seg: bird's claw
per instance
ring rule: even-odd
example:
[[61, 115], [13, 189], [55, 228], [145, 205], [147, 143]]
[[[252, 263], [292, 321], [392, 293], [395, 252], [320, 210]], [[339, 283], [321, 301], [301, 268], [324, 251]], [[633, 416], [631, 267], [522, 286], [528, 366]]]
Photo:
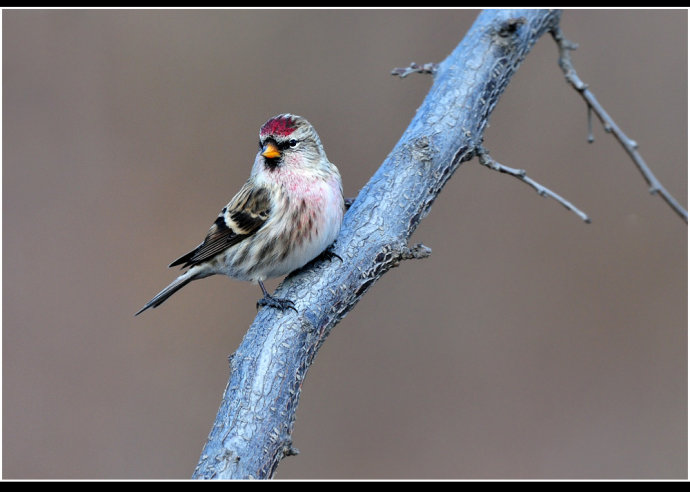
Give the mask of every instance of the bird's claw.
[[335, 244], [332, 244], [322, 252], [320, 256], [321, 259], [327, 260], [331, 261], [334, 258], [338, 258], [341, 262], [342, 264], [343, 260], [338, 254], [333, 251], [334, 245]]
[[284, 311], [287, 309], [291, 309], [297, 313], [297, 311], [294, 305], [294, 302], [288, 299], [274, 297], [269, 295], [265, 295], [264, 297], [258, 300], [256, 304], [257, 310], [264, 306], [271, 307]]

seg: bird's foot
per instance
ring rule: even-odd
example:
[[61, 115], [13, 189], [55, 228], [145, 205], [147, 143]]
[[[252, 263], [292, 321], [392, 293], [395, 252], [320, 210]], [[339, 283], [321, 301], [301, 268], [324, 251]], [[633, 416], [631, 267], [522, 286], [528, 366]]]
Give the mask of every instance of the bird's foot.
[[291, 309], [297, 313], [297, 311], [294, 305], [294, 302], [288, 299], [274, 297], [267, 294], [257, 301], [257, 310], [261, 307], [267, 306], [268, 307], [272, 307], [284, 311], [287, 309]]
[[335, 242], [334, 242], [323, 251], [317, 258], [331, 261], [334, 258], [336, 258], [343, 262], [343, 259], [337, 254], [333, 251], [334, 249]]

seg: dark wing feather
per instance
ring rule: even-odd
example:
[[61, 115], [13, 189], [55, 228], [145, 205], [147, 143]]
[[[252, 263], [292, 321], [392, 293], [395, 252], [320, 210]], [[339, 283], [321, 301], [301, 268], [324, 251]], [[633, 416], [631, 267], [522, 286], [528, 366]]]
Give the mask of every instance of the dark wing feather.
[[196, 265], [213, 257], [228, 248], [251, 236], [260, 229], [269, 217], [271, 204], [269, 191], [265, 188], [258, 188], [247, 183], [243, 187], [231, 201], [221, 212], [207, 234], [203, 242], [194, 250], [173, 261], [169, 266], [183, 265], [183, 268]]

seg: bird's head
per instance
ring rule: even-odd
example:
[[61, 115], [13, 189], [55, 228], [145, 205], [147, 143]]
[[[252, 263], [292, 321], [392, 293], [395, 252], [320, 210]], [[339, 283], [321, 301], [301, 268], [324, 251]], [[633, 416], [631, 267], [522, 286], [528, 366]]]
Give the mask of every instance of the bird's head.
[[310, 123], [303, 117], [287, 113], [272, 117], [261, 127], [259, 141], [259, 157], [267, 170], [273, 170], [285, 166], [308, 169], [318, 167], [322, 161], [328, 162], [318, 135]]

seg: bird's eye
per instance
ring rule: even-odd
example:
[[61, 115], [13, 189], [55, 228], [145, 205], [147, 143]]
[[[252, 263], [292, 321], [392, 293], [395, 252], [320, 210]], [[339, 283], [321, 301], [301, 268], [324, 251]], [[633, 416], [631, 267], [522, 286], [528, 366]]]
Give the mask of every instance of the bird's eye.
[[294, 139], [292, 139], [288, 142], [290, 146], [291, 147], [295, 147], [297, 145], [298, 141]]

